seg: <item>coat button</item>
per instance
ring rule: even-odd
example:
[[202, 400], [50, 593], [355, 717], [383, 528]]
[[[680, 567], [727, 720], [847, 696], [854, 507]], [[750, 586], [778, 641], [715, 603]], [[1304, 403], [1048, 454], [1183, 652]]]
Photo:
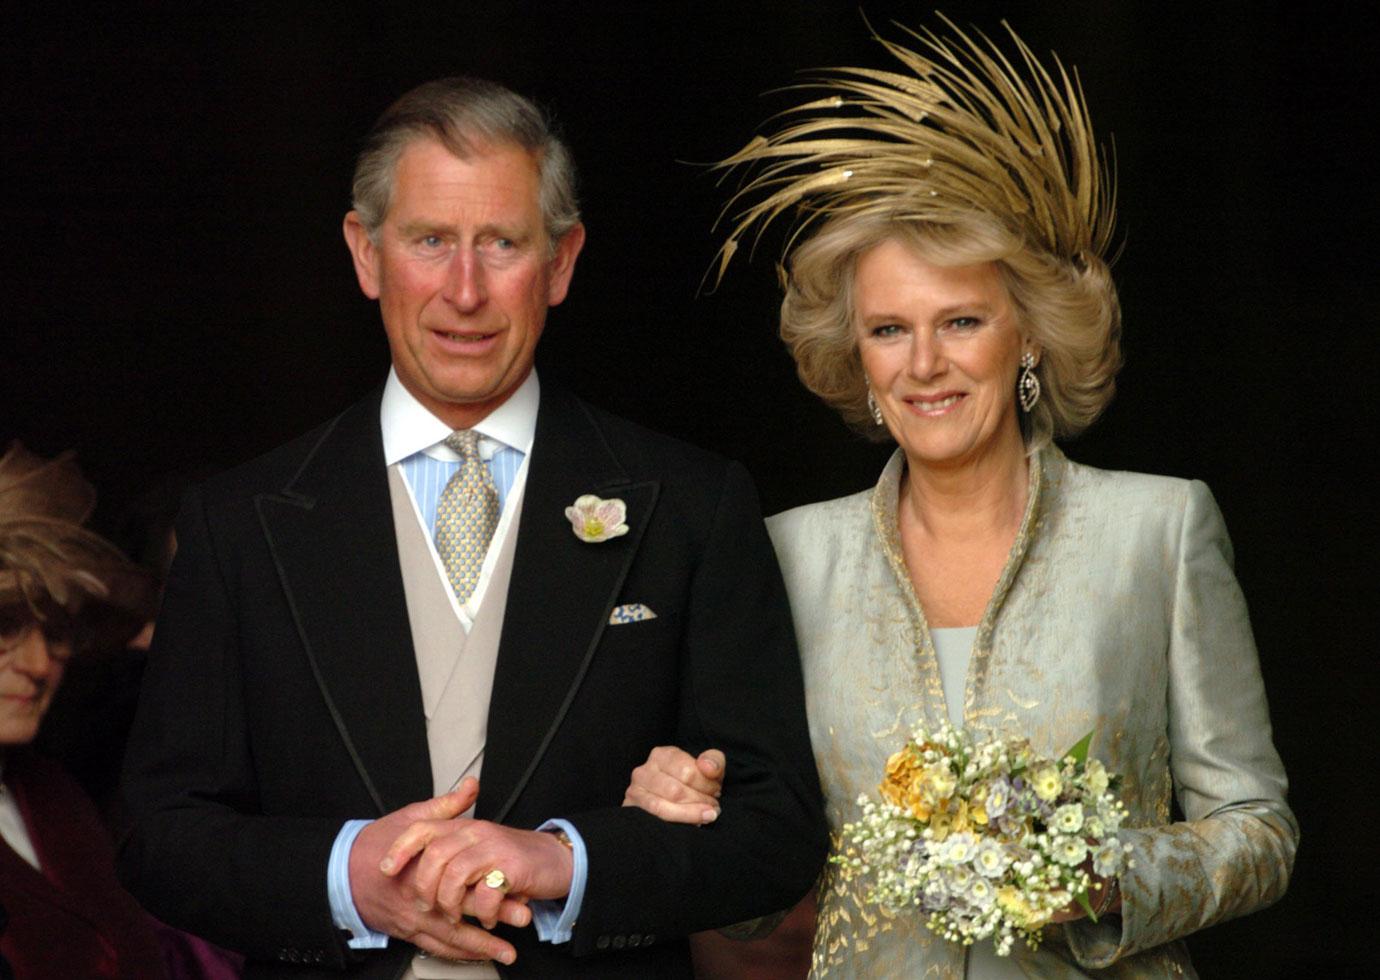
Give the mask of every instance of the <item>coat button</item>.
[[600, 935], [596, 941], [596, 948], [600, 950], [604, 950], [608, 948], [610, 944], [609, 936], [605, 935]]
[[641, 945], [642, 941], [642, 935], [635, 933], [633, 933], [628, 936], [628, 947], [635, 948]]
[[621, 949], [625, 948], [627, 941], [625, 937], [621, 935], [613, 937], [612, 944], [614, 949]]
[[643, 937], [642, 941], [644, 946], [649, 946], [654, 943], [656, 938], [654, 934], [648, 934]]

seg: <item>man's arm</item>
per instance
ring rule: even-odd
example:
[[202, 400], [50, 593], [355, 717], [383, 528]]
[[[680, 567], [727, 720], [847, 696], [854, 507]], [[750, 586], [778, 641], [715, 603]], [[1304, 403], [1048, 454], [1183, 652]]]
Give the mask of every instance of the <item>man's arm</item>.
[[814, 883], [828, 847], [827, 829], [806, 724], [800, 666], [784, 587], [750, 479], [740, 465], [727, 464], [687, 596], [677, 744], [699, 748], [722, 748], [728, 761], [718, 818], [706, 826], [672, 825], [630, 806], [566, 815], [583, 836], [589, 852], [590, 878], [572, 948], [577, 955], [597, 950], [619, 936], [681, 934], [726, 925], [792, 906]]
[[[723, 792], [721, 816], [709, 827], [672, 826], [635, 809], [618, 806], [564, 815], [586, 841], [590, 874], [571, 949], [577, 954], [722, 925], [791, 906], [813, 885], [828, 842], [805, 724], [801, 675], [781, 578], [745, 471], [730, 465], [703, 535], [687, 601], [676, 736], [686, 744], [722, 744], [728, 755], [729, 781]], [[488, 869], [500, 867], [516, 889], [535, 888], [532, 898], [561, 895], [567, 884], [564, 865], [546, 866], [560, 855], [542, 847], [523, 848], [523, 832], [475, 821], [463, 826], [454, 822], [411, 829], [397, 845], [399, 862], [421, 851], [419, 881], [426, 899], [453, 905], [464, 889], [487, 891], [479, 882]], [[639, 711], [638, 705], [621, 705], [618, 710]]]
[[[261, 780], [251, 746], [248, 691], [263, 680], [245, 675], [242, 626], [233, 577], [225, 571], [234, 561], [218, 553], [199, 491], [189, 496], [177, 523], [179, 551], [169, 577], [127, 757], [124, 788], [134, 826], [121, 843], [118, 868], [127, 887], [158, 918], [256, 958], [343, 967], [352, 955], [332, 917], [326, 881], [330, 852], [343, 820], [331, 813], [325, 792], [315, 810], [303, 805], [301, 814], [266, 814], [261, 803]], [[473, 927], [461, 929], [438, 913], [390, 919], [381, 916], [383, 884], [405, 895], [400, 883], [381, 874], [357, 887], [356, 898], [365, 895], [366, 922], [442, 955], [466, 959], [511, 951], [511, 946]], [[376, 832], [360, 835], [366, 848], [374, 838], [386, 837], [378, 853], [408, 824], [448, 814], [455, 808], [444, 799], [416, 804], [371, 823]], [[271, 773], [275, 780], [313, 780], [312, 773]], [[372, 809], [363, 798], [355, 812]]]

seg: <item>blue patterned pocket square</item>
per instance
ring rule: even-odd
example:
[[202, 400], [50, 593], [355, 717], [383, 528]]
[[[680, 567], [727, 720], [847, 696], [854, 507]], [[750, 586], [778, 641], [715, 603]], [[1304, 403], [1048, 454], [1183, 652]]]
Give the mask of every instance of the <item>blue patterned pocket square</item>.
[[639, 622], [657, 618], [657, 614], [647, 606], [641, 603], [632, 603], [617, 606], [613, 609], [608, 620], [609, 625], [618, 625]]

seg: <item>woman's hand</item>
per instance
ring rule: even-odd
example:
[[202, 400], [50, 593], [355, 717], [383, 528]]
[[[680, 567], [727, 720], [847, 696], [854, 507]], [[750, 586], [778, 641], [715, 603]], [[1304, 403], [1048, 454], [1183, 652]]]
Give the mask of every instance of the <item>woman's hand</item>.
[[665, 821], [698, 825], [707, 824], [717, 819], [720, 809], [718, 800], [721, 793], [726, 759], [718, 749], [708, 749], [697, 758], [676, 747], [664, 746], [652, 749], [646, 762], [634, 770], [622, 805], [639, 807]]

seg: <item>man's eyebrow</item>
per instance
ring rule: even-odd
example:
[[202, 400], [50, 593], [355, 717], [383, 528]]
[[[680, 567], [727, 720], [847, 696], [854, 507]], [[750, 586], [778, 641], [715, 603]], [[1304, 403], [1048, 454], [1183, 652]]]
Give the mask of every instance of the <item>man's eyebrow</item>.
[[399, 226], [399, 233], [405, 237], [409, 237], [425, 233], [448, 233], [452, 231], [452, 227], [443, 223], [426, 221], [410, 221]]
[[[476, 237], [502, 237], [524, 242], [534, 237], [533, 231], [519, 224], [486, 223], [475, 230]], [[455, 226], [442, 222], [420, 220], [402, 223], [397, 230], [404, 239], [425, 234], [454, 235], [456, 230]]]

